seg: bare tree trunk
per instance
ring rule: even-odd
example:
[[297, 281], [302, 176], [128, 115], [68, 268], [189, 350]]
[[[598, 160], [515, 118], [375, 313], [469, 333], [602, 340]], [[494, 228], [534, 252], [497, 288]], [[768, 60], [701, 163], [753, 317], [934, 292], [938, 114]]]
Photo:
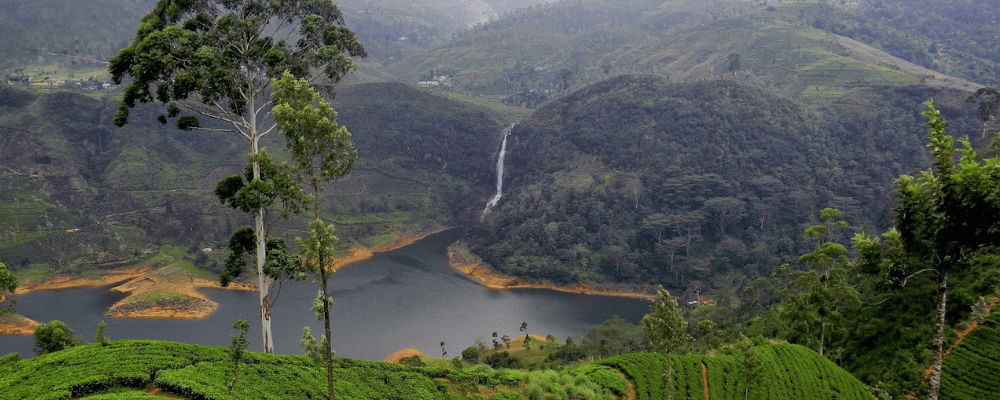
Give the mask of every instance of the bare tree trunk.
[[824, 355], [824, 351], [825, 329], [825, 316], [821, 316], [821, 334], [819, 342], [819, 353], [822, 357]]
[[332, 361], [333, 356], [332, 352], [330, 311], [329, 302], [327, 301], [328, 295], [328, 290], [326, 266], [320, 265], [321, 270], [324, 313], [326, 339], [324, 344], [325, 358], [329, 395], [329, 400], [334, 400], [333, 381], [332, 368], [333, 370]]
[[[274, 354], [274, 349], [271, 322], [271, 308], [269, 295], [270, 279], [265, 275], [263, 270], [266, 260], [266, 241], [264, 227], [264, 208], [260, 207], [255, 214], [255, 226], [254, 230], [256, 243], [256, 263], [258, 280], [263, 346], [265, 353]], [[251, 136], [252, 154], [259, 154], [258, 138], [256, 131], [256, 123], [251, 125]], [[255, 159], [252, 163], [253, 175], [254, 180], [261, 179], [260, 165]], [[255, 121], [256, 115], [251, 114], [251, 121]]]
[[937, 400], [939, 394], [941, 383], [942, 365], [944, 353], [945, 320], [947, 287], [947, 274], [943, 274], [939, 289], [941, 296], [941, 300], [938, 309], [936, 333], [934, 339], [935, 354], [931, 370], [930, 383], [930, 392], [928, 396], [928, 400]]
[[261, 311], [262, 336], [264, 349], [265, 353], [274, 354], [274, 349], [271, 322], [271, 310], [269, 294], [270, 280], [264, 273], [263, 269], [266, 259], [266, 248], [263, 225], [263, 208], [256, 212], [255, 219], [256, 255], [260, 303]]

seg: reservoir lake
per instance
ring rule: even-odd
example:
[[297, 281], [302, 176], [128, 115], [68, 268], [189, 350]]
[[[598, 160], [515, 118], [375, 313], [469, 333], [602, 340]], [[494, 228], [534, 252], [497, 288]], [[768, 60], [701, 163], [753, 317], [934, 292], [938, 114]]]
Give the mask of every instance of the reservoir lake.
[[[639, 299], [586, 295], [541, 289], [492, 290], [452, 269], [448, 263], [447, 246], [463, 237], [462, 229], [454, 229], [429, 236], [399, 250], [376, 254], [373, 258], [352, 264], [334, 274], [330, 283], [334, 306], [332, 317], [332, 341], [336, 356], [375, 361], [385, 360], [391, 353], [404, 348], [415, 348], [430, 356], [442, 356], [440, 342], [444, 341], [448, 359], [455, 357], [479, 338], [489, 345], [492, 332], [513, 338], [523, 334], [518, 328], [527, 321], [529, 333], [543, 336], [552, 334], [561, 340], [583, 334], [593, 326], [615, 315], [637, 324], [651, 304]], [[241, 318], [250, 322], [251, 329], [247, 336], [252, 351], [262, 351], [257, 292], [202, 289], [220, 307], [208, 318], [197, 320], [150, 319], [120, 319], [104, 316], [104, 310], [125, 296], [103, 287], [39, 291], [15, 296], [17, 313], [40, 322], [62, 320], [88, 343], [93, 342], [98, 325], [103, 319], [107, 324], [105, 335], [112, 339], [157, 339], [216, 346], [229, 346], [233, 322]], [[317, 340], [324, 330], [310, 308], [320, 286], [309, 281], [284, 283], [273, 307], [272, 322], [276, 352], [282, 354], [304, 354], [299, 343], [304, 326], [310, 326]], [[0, 355], [18, 351], [25, 358], [34, 356], [32, 336], [0, 336]]]

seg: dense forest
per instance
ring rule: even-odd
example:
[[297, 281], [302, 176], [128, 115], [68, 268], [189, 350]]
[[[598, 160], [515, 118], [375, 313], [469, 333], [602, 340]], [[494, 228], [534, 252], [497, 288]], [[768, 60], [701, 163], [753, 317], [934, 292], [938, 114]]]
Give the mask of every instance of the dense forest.
[[[959, 93], [940, 92], [916, 87], [885, 90], [883, 108], [872, 116], [835, 108], [821, 112], [730, 80], [678, 85], [654, 76], [622, 76], [587, 88], [547, 105], [514, 128], [508, 145], [509, 193], [497, 209], [469, 232], [469, 246], [488, 263], [507, 273], [559, 281], [670, 283], [681, 287], [732, 271], [766, 275], [812, 246], [799, 233], [815, 222], [820, 208], [837, 207], [854, 227], [884, 227], [892, 180], [925, 164], [921, 123], [912, 110], [928, 97], [962, 97]], [[963, 108], [951, 108], [953, 133], [959, 136], [976, 134], [978, 125]]]

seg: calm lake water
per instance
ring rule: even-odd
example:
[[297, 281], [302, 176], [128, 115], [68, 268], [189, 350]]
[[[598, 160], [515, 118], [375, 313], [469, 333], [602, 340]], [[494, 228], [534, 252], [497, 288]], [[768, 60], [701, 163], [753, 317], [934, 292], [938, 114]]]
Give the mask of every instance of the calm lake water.
[[[337, 356], [368, 360], [382, 360], [401, 348], [414, 347], [431, 356], [441, 356], [440, 342], [444, 340], [449, 358], [457, 356], [478, 338], [490, 343], [492, 332], [513, 337], [520, 336], [521, 321], [528, 322], [529, 333], [543, 335], [552, 334], [561, 339], [585, 333], [590, 327], [616, 315], [637, 324], [650, 305], [642, 300], [565, 293], [548, 290], [491, 290], [450, 269], [445, 247], [462, 237], [462, 232], [456, 229], [433, 235], [399, 250], [377, 254], [373, 258], [347, 266], [332, 277], [331, 284], [334, 301], [332, 342]], [[206, 293], [221, 306], [209, 318], [198, 320], [117, 319], [102, 315], [106, 309], [124, 296], [105, 287], [33, 292], [16, 297], [18, 313], [41, 322], [57, 319], [63, 321], [88, 342], [92, 342], [100, 320], [107, 323], [106, 336], [112, 339], [158, 339], [228, 347], [234, 321], [241, 318], [250, 321], [250, 350], [262, 352], [257, 293], [207, 289]], [[299, 343], [303, 326], [310, 326], [317, 339], [323, 333], [322, 324], [316, 320], [310, 308], [319, 286], [308, 282], [291, 282], [284, 285], [274, 307], [272, 316], [276, 352], [284, 354], [303, 354]], [[24, 357], [33, 356], [31, 337], [0, 336], [0, 355], [16, 351]]]

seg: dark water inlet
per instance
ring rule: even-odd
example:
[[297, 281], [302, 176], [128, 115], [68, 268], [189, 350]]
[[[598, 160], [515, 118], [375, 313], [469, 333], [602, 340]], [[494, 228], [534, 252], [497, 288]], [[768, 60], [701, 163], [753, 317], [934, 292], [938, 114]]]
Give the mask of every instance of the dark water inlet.
[[[648, 309], [649, 303], [642, 300], [577, 294], [535, 289], [500, 291], [488, 289], [449, 267], [446, 247], [463, 236], [461, 230], [451, 230], [430, 236], [405, 248], [375, 255], [372, 259], [349, 265], [332, 276], [331, 285], [333, 299], [332, 342], [337, 356], [369, 360], [382, 360], [401, 348], [414, 347], [431, 356], [441, 356], [440, 342], [444, 340], [449, 358], [457, 356], [478, 337], [489, 343], [493, 331], [499, 335], [520, 336], [521, 321], [528, 322], [529, 333], [543, 335], [552, 334], [561, 339], [585, 333], [589, 328], [615, 315], [637, 323]], [[41, 322], [57, 319], [63, 321], [88, 342], [93, 342], [99, 321], [107, 322], [106, 335], [112, 339], [157, 339], [228, 347], [234, 321], [241, 318], [250, 321], [250, 350], [262, 351], [256, 292], [205, 289], [208, 296], [221, 306], [207, 318], [199, 320], [121, 319], [104, 316], [104, 310], [124, 296], [105, 287], [33, 292], [16, 297], [18, 313]], [[275, 333], [275, 350], [283, 354], [303, 354], [299, 344], [303, 326], [310, 326], [317, 340], [324, 330], [310, 309], [319, 286], [308, 282], [291, 282], [284, 285], [273, 309], [272, 322]], [[0, 355], [16, 351], [24, 357], [32, 356], [33, 337], [0, 336]]]

